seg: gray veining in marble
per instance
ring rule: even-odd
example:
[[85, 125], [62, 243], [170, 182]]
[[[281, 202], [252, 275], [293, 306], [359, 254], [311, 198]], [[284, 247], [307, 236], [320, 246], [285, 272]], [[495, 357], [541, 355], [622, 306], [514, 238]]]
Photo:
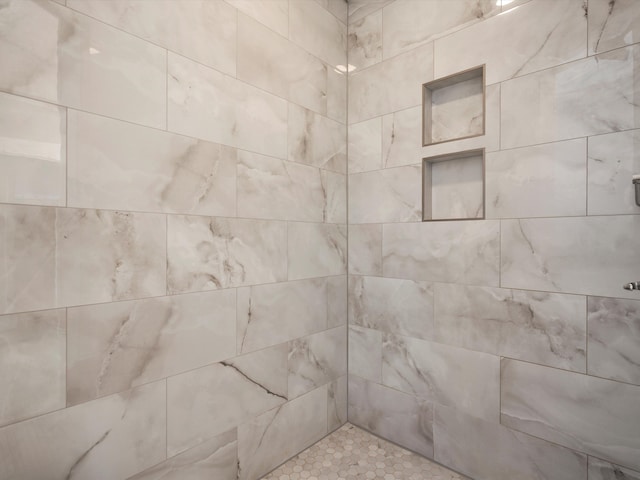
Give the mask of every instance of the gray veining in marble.
[[383, 116], [382, 121], [382, 163], [385, 168], [390, 167], [417, 164], [422, 160], [422, 107], [414, 107], [407, 109]]
[[349, 125], [348, 130], [348, 173], [355, 173], [376, 170], [382, 168], [382, 136], [381, 118], [377, 117], [365, 121]]
[[378, 11], [362, 18], [350, 24], [348, 28], [348, 59], [349, 65], [353, 65], [358, 69], [362, 69], [382, 61], [383, 19], [383, 14], [382, 9]]
[[588, 0], [588, 20], [589, 54], [599, 53], [628, 45], [637, 42], [640, 31], [640, 5], [635, 0]]
[[349, 274], [360, 275], [382, 275], [382, 225], [375, 224], [348, 225], [348, 245], [349, 253], [348, 257], [349, 269]]
[[589, 456], [589, 465], [588, 476], [589, 480], [640, 480], [640, 472], [631, 471], [631, 470], [623, 468], [611, 463]]
[[[454, 158], [446, 161], [431, 163], [431, 183], [430, 187], [431, 203], [430, 219], [479, 219], [484, 217], [484, 185], [483, 181], [484, 167], [481, 154], [477, 154], [468, 157]], [[424, 187], [426, 193], [429, 188], [428, 183]]]
[[328, 402], [328, 431], [330, 432], [338, 428], [347, 422], [348, 417], [347, 412], [348, 405], [347, 401], [348, 385], [348, 379], [347, 374], [330, 383], [327, 388]]
[[346, 225], [332, 224], [304, 223], [297, 222], [288, 224], [288, 276], [289, 280], [345, 274], [347, 266], [347, 230]]
[[386, 5], [396, 1], [394, 0], [350, 0], [348, 3], [348, 20], [349, 24], [355, 22], [372, 13], [381, 9]]
[[351, 325], [349, 327], [349, 348], [348, 352], [349, 360], [349, 374], [354, 375], [373, 382], [382, 383], [381, 366], [382, 368], [382, 333], [377, 330]]
[[327, 170], [320, 170], [321, 182], [323, 193], [323, 211], [322, 220], [326, 223], [346, 224], [347, 220], [347, 176], [339, 173], [335, 173]]
[[327, 327], [331, 328], [347, 324], [347, 311], [348, 307], [347, 300], [347, 294], [348, 288], [347, 275], [327, 277]]

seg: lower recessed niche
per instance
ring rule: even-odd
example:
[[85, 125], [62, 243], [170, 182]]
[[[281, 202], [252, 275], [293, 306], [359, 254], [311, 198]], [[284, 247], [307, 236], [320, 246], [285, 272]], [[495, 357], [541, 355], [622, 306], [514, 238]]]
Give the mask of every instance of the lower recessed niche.
[[478, 149], [430, 157], [423, 159], [423, 221], [477, 219], [483, 219], [485, 215], [484, 209], [485, 171], [484, 149]]

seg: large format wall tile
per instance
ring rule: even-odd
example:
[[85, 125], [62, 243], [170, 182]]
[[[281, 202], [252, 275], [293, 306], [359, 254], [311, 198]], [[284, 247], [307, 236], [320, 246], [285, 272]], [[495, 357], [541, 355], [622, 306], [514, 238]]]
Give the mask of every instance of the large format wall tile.
[[118, 0], [105, 2], [101, 0], [67, 0], [67, 6], [168, 49], [186, 56], [231, 75], [236, 74], [236, 10], [224, 2], [213, 2], [206, 0], [191, 0], [187, 2], [176, 2], [172, 0], [157, 0], [150, 2], [143, 0]]
[[286, 225], [282, 222], [272, 222], [257, 220], [186, 216], [169, 216], [168, 221], [168, 269], [167, 274], [168, 292], [173, 293], [208, 290], [254, 284], [275, 282], [286, 280]]
[[613, 1], [603, 0], [588, 0], [588, 14], [589, 54], [599, 53], [628, 45], [637, 42], [640, 31], [640, 4], [634, 0], [617, 0]]
[[589, 297], [588, 302], [588, 353], [587, 372], [591, 375], [598, 376], [640, 385], [640, 300], [626, 300], [609, 298]]
[[509, 480], [513, 479], [532, 480], [587, 480], [587, 459], [585, 455], [573, 451], [504, 427], [498, 424], [471, 417], [454, 409], [437, 405], [434, 416], [435, 460], [477, 480]]
[[348, 255], [349, 273], [357, 275], [382, 275], [382, 225], [376, 224], [348, 225]]
[[500, 381], [500, 362], [499, 357], [417, 339], [386, 334], [383, 339], [382, 364], [382, 384], [421, 397], [438, 404], [455, 407], [469, 414], [488, 421], [498, 422], [499, 416]]
[[422, 158], [422, 107], [413, 107], [408, 109], [385, 115], [382, 119], [382, 163], [385, 168], [390, 167], [408, 165], [414, 165], [421, 162]]
[[377, 117], [365, 121], [349, 125], [348, 130], [348, 173], [355, 173], [376, 170], [382, 168], [382, 117]]
[[236, 214], [236, 149], [221, 145], [71, 110], [69, 114], [68, 163], [69, 176], [68, 195], [68, 206], [173, 213], [232, 216]]
[[0, 73], [0, 89], [76, 108], [164, 129], [166, 122], [166, 52], [161, 48], [51, 2], [42, 2], [31, 0], [13, 0], [5, 3], [0, 15], [0, 21], [5, 27], [0, 35], [0, 56], [5, 66]]
[[348, 376], [344, 375], [328, 385], [327, 389], [328, 401], [327, 411], [328, 415], [328, 431], [331, 432], [338, 428], [347, 422], [348, 418], [348, 404], [347, 400], [348, 392]]
[[132, 387], [235, 356], [236, 320], [236, 296], [234, 290], [226, 290], [133, 301], [72, 308], [68, 310], [67, 381], [67, 403], [72, 405], [108, 394], [126, 390]]
[[385, 332], [426, 339], [431, 339], [433, 335], [433, 285], [427, 282], [384, 278], [351, 276], [349, 280], [349, 323]]
[[3, 386], [0, 392], [0, 426], [65, 407], [66, 329], [66, 321], [65, 310], [55, 310], [0, 316], [0, 378]]
[[502, 220], [501, 263], [501, 279], [503, 287], [574, 293], [592, 295], [635, 298], [636, 293], [623, 290], [622, 286], [635, 278], [640, 270], [640, 256], [630, 254], [636, 247], [640, 229], [640, 216], [610, 216], [598, 217]]
[[168, 455], [175, 455], [215, 435], [226, 431], [253, 417], [282, 404], [287, 401], [287, 346], [284, 344], [171, 377], [167, 380], [168, 430]]
[[327, 432], [327, 387], [321, 387], [278, 408], [269, 411], [239, 426], [238, 431], [238, 460], [239, 470], [238, 479], [243, 480], [256, 480], [276, 467], [300, 451], [306, 448], [322, 438]]
[[502, 364], [501, 419], [503, 425], [522, 431], [567, 447], [603, 458], [623, 466], [636, 469], [640, 468], [640, 438], [637, 434], [640, 428], [640, 417], [637, 412], [640, 401], [640, 387], [517, 361], [505, 359]]
[[165, 382], [161, 381], [118, 394], [32, 419], [0, 429], [0, 479], [41, 479], [62, 480], [74, 478], [96, 479], [100, 478], [123, 479], [166, 459], [166, 391]]
[[288, 0], [225, 0], [226, 2], [235, 7], [240, 11], [253, 18], [283, 36], [288, 36], [289, 9], [288, 4]]
[[[502, 149], [630, 129], [639, 127], [640, 108], [631, 100], [640, 93], [640, 45], [616, 50], [508, 81], [502, 84]], [[542, 5], [546, 2], [530, 2]]]
[[327, 327], [331, 328], [347, 324], [347, 302], [348, 290], [347, 275], [327, 277]]
[[433, 406], [425, 400], [401, 392], [360, 378], [354, 375], [349, 375], [349, 421], [380, 436], [433, 459], [434, 440], [433, 435]]
[[[453, 74], [483, 64], [487, 64], [487, 85], [582, 58], [586, 57], [586, 46], [585, 41], [587, 24], [583, 0], [566, 0], [555, 2], [544, 1], [535, 1], [464, 29], [435, 41], [435, 78]], [[527, 28], [534, 23], [536, 28]], [[521, 34], [525, 28], [527, 34]]]
[[589, 457], [589, 465], [588, 476], [589, 480], [640, 480], [640, 472], [632, 471], [593, 457]]
[[324, 195], [323, 202], [323, 211], [322, 220], [326, 223], [331, 223], [346, 224], [347, 220], [347, 176], [342, 174], [325, 170], [321, 170], [321, 182]]
[[348, 342], [349, 374], [358, 376], [364, 379], [379, 383], [382, 382], [381, 372], [382, 360], [382, 334], [380, 331], [367, 328], [363, 328], [355, 325], [350, 325]]
[[0, 182], [0, 201], [8, 203], [61, 206], [66, 205], [66, 109], [4, 93], [0, 93], [0, 165], [2, 169], [2, 178]]
[[457, 222], [433, 222], [401, 224], [387, 224], [383, 226], [383, 272], [386, 277], [406, 278], [418, 280], [436, 281], [497, 286], [499, 281], [499, 267], [500, 221], [481, 221], [467, 222]]
[[396, 1], [394, 0], [350, 0], [348, 3], [348, 20], [349, 24], [359, 21], [362, 18], [381, 9], [386, 5]]
[[349, 25], [347, 42], [348, 46], [348, 63], [357, 69], [361, 69], [382, 61], [382, 32], [383, 18], [382, 9], [376, 12], [368, 15]]
[[493, 354], [581, 372], [585, 372], [586, 362], [586, 302], [585, 297], [542, 292], [531, 292], [485, 287], [476, 287], [453, 284], [435, 284], [435, 340], [449, 344]]
[[347, 225], [307, 223], [288, 223], [288, 278], [292, 280], [306, 278], [345, 274], [347, 266], [346, 262], [347, 250]]

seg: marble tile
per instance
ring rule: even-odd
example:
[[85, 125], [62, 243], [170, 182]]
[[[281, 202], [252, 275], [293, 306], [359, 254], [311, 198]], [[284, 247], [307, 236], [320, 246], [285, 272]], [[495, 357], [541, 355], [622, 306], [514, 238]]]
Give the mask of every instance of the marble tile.
[[272, 31], [258, 22], [240, 13], [238, 20], [238, 78], [248, 83], [322, 114], [327, 114], [327, 67], [323, 62], [292, 42]]
[[432, 339], [434, 331], [433, 305], [433, 285], [427, 282], [386, 278], [350, 276], [349, 281], [349, 318], [350, 324], [374, 329], [384, 332], [397, 334], [426, 339]]
[[169, 52], [168, 59], [168, 129], [174, 132], [281, 158], [286, 157], [287, 145], [287, 101], [224, 74], [185, 58]]
[[494, 288], [465, 286], [457, 284], [435, 284], [435, 341], [488, 353], [585, 373], [586, 361], [586, 302], [585, 297], [542, 292], [532, 292]]
[[73, 405], [149, 382], [235, 356], [236, 320], [236, 296], [234, 290], [225, 290], [142, 300], [78, 307], [68, 309], [67, 334], [67, 405]]
[[311, 279], [285, 283], [239, 288], [237, 292], [237, 353], [245, 353], [292, 340], [327, 329], [327, 283], [325, 279]]
[[640, 385], [640, 321], [640, 301], [595, 297], [588, 297], [588, 351], [587, 372], [592, 375]]
[[288, 279], [292, 280], [315, 277], [346, 274], [347, 236], [347, 225], [307, 223], [289, 223], [288, 228]]
[[0, 167], [3, 173], [0, 183], [0, 202], [19, 204], [66, 206], [66, 109], [4, 93], [0, 93]]
[[635, 472], [596, 458], [594, 457], [589, 457], [589, 465], [588, 476], [589, 480], [640, 480], [640, 472]]
[[327, 327], [331, 328], [347, 324], [347, 294], [348, 288], [347, 275], [327, 277]]
[[589, 54], [599, 53], [632, 44], [637, 43], [640, 32], [640, 5], [633, 0], [616, 0], [612, 1], [602, 0], [588, 0], [588, 18]]
[[239, 426], [238, 430], [239, 480], [256, 480], [286, 460], [322, 438], [327, 432], [327, 387], [322, 387], [291, 401], [278, 408], [269, 411]]
[[504, 427], [498, 424], [469, 416], [452, 408], [436, 405], [434, 414], [435, 460], [477, 480], [529, 479], [542, 480], [585, 480], [587, 476], [587, 456]]
[[[567, 0], [558, 2], [534, 1], [466, 28], [435, 41], [435, 77], [439, 78], [483, 64], [487, 64], [486, 81], [488, 85], [586, 57], [586, 39], [587, 24], [583, 0]], [[535, 23], [536, 29], [526, 28]], [[511, 41], [505, 42], [506, 37]]]
[[568, 141], [490, 153], [486, 157], [486, 213], [488, 218], [506, 218], [572, 216], [586, 215], [586, 164], [585, 159], [587, 150], [585, 138]]
[[494, 0], [467, 0], [448, 2], [442, 2], [438, 0], [397, 0], [384, 8], [384, 28], [385, 32], [383, 44], [384, 59], [389, 58], [423, 44], [437, 36], [466, 27], [473, 23], [483, 20], [500, 12], [500, 6]]
[[245, 151], [238, 151], [237, 183], [238, 216], [246, 218], [254, 218], [321, 222], [325, 216], [326, 193], [319, 169]]
[[349, 325], [349, 347], [348, 351], [349, 361], [349, 374], [377, 383], [382, 383], [382, 376], [381, 372], [382, 364], [382, 334], [380, 331], [367, 328], [363, 328], [355, 325]]
[[219, 480], [237, 480], [237, 434], [235, 429], [212, 438], [195, 447], [165, 461], [130, 478], [129, 480], [200, 480], [204, 477]]
[[347, 0], [315, 0], [317, 3], [334, 15], [337, 19], [346, 24], [347, 20], [348, 13], [348, 9]]
[[272, 408], [279, 406], [287, 401], [287, 345], [280, 345], [171, 377], [167, 381], [167, 399], [168, 413], [167, 436], [168, 440], [167, 452], [169, 456], [182, 452], [214, 436], [237, 426], [241, 423]]
[[288, 159], [297, 162], [341, 173], [346, 173], [347, 162], [346, 151], [346, 127], [340, 123], [293, 104], [289, 104], [289, 117], [288, 130], [289, 134], [288, 145]]
[[123, 479], [166, 459], [166, 430], [165, 381], [139, 387], [133, 390], [55, 412], [0, 429], [0, 479], [45, 479], [58, 480], [76, 478], [98, 478]]
[[336, 173], [324, 170], [321, 170], [321, 176], [322, 186], [324, 194], [323, 222], [327, 223], [347, 224], [347, 179], [346, 175]]
[[347, 409], [348, 405], [347, 398], [348, 386], [347, 375], [345, 375], [329, 384], [327, 388], [328, 402], [328, 430], [332, 431], [347, 423]]
[[[640, 108], [629, 100], [640, 94], [640, 45], [613, 51], [508, 81], [502, 84], [502, 133], [501, 144], [503, 149], [631, 129], [639, 126]], [[531, 1], [531, 5], [544, 3]]]
[[388, 224], [383, 226], [383, 272], [385, 276], [399, 278], [492, 286], [499, 286], [499, 260], [500, 226], [499, 221], [485, 221], [471, 222], [459, 221], [457, 222], [445, 222], [398, 224]]
[[500, 404], [500, 357], [407, 337], [386, 334], [383, 338], [382, 355], [382, 383], [387, 386], [424, 398], [436, 404], [454, 407], [469, 414], [484, 420], [498, 423]]
[[421, 162], [422, 157], [422, 107], [415, 107], [385, 115], [382, 119], [382, 163], [384, 168], [407, 165], [414, 165]]
[[590, 137], [588, 141], [588, 214], [593, 215], [624, 214], [638, 214], [640, 210], [635, 202], [635, 190], [631, 181], [632, 175], [640, 172], [640, 130], [634, 130]]
[[155, 0], [151, 2], [144, 0], [118, 0], [106, 2], [102, 0], [67, 0], [67, 6], [151, 42], [228, 74], [235, 75], [236, 71], [236, 10], [226, 3], [203, 0], [191, 0], [187, 2], [177, 2], [173, 0]]
[[382, 29], [383, 21], [383, 11], [381, 9], [354, 22], [349, 25], [347, 42], [348, 54], [348, 64], [360, 69], [365, 68], [374, 64], [382, 61], [383, 33]]
[[349, 268], [349, 274], [356, 275], [367, 275], [382, 276], [382, 225], [376, 224], [363, 224], [361, 225], [349, 225], [348, 230], [349, 240], [348, 244], [349, 250], [348, 258]]
[[234, 148], [143, 127], [103, 117], [70, 110], [68, 116], [68, 206], [173, 213], [231, 216], [236, 214], [236, 162], [237, 153]]
[[59, 409], [65, 407], [66, 318], [65, 311], [61, 309], [29, 313], [0, 316], [0, 343], [3, 347], [0, 351], [0, 376], [3, 386], [0, 396], [0, 425], [4, 425]]
[[332, 119], [345, 124], [347, 123], [347, 75], [336, 68], [329, 68], [327, 72], [327, 116]]
[[349, 175], [349, 222], [354, 223], [414, 222], [421, 220], [422, 210], [422, 180], [420, 164]]
[[168, 221], [168, 242], [167, 247], [168, 265], [167, 274], [168, 292], [173, 293], [208, 290], [282, 281], [286, 280], [286, 224], [281, 222], [210, 217], [180, 216], [169, 216]]
[[379, 116], [366, 121], [350, 125], [348, 128], [348, 173], [355, 173], [376, 170], [382, 168], [382, 120]]
[[640, 439], [637, 434], [640, 424], [638, 409], [640, 402], [640, 387], [551, 368], [506, 359], [502, 362], [501, 385], [501, 423], [506, 426], [615, 463], [625, 467], [636, 469], [640, 468]]
[[347, 330], [343, 325], [329, 330], [304, 337], [289, 342], [288, 365], [288, 398], [292, 399], [333, 381], [347, 374]]
[[420, 105], [422, 101], [422, 84], [433, 79], [433, 44], [429, 43], [413, 50], [377, 64], [360, 71], [355, 71], [350, 75], [348, 105], [350, 123], [357, 123], [378, 116]]
[[0, 89], [5, 91], [159, 128], [166, 128], [166, 51], [156, 46], [54, 3], [29, 0], [13, 0], [6, 3], [0, 14], [0, 23], [7, 26], [0, 35], [0, 55], [6, 68], [0, 72]]
[[425, 195], [429, 195], [428, 191], [430, 187], [431, 205], [431, 210], [423, 213], [426, 218], [433, 219], [480, 219], [484, 217], [484, 166], [482, 153], [476, 153], [470, 156], [462, 156], [451, 158], [446, 161], [434, 162], [427, 166], [422, 167], [421, 173], [425, 168], [429, 167], [431, 180], [430, 185], [425, 181]]
[[347, 27], [333, 15], [313, 0], [297, 0], [289, 4], [289, 36], [291, 40], [333, 67], [340, 65], [346, 65], [347, 49]]
[[616, 297], [636, 298], [636, 293], [623, 290], [622, 286], [636, 277], [640, 267], [640, 257], [628, 254], [635, 248], [640, 230], [640, 216], [610, 216], [598, 217], [502, 220], [501, 249], [501, 286], [506, 287]]
[[381, 9], [385, 6], [395, 1], [396, 0], [349, 0], [348, 5], [348, 19], [349, 25], [357, 21], [368, 15]]
[[241, 12], [253, 18], [281, 35], [287, 37], [289, 30], [289, 0], [223, 0], [235, 7]]
[[434, 440], [433, 435], [433, 406], [425, 400], [395, 390], [360, 378], [354, 375], [349, 375], [349, 421], [386, 439], [433, 459]]

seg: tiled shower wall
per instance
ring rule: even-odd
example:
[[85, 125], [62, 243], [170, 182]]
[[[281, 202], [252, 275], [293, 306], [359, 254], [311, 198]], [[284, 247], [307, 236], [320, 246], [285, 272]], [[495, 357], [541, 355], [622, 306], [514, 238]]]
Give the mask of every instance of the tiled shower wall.
[[168, 478], [256, 479], [346, 421], [346, 77], [336, 66], [346, 64], [347, 5], [343, 0], [112, 0], [7, 0], [0, 2], [0, 468], [1, 480]]
[[[355, 69], [349, 77], [349, 420], [479, 480], [543, 479], [594, 480], [640, 477], [640, 297], [621, 286], [640, 277], [640, 209], [633, 201], [631, 175], [640, 172], [640, 43], [640, 2], [633, 0], [436, 1], [432, 0], [351, 1], [349, 5], [349, 62]], [[421, 223], [421, 158], [475, 148], [486, 148], [486, 220]], [[421, 83], [486, 64], [486, 135], [421, 148]]]

